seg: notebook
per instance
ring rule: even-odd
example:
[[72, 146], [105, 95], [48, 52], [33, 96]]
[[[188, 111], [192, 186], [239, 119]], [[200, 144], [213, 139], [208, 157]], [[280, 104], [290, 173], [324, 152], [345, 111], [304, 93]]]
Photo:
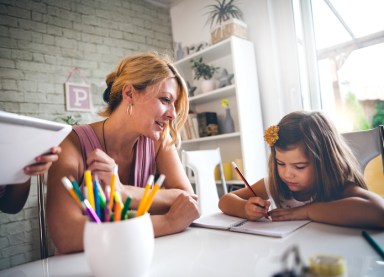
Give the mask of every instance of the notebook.
[[216, 213], [199, 218], [192, 223], [192, 226], [225, 230], [236, 232], [248, 233], [251, 234], [268, 236], [275, 237], [284, 237], [307, 224], [311, 221], [307, 220], [291, 221], [272, 221], [266, 218], [262, 218], [257, 221], [249, 221], [245, 219], [237, 217], [227, 215], [223, 213]]
[[69, 125], [50, 121], [11, 113], [0, 111], [0, 185], [23, 183], [29, 179], [29, 176], [24, 174], [23, 169], [26, 166], [35, 162], [35, 157], [47, 152], [49, 152], [50, 148], [59, 145], [70, 132], [73, 128]]

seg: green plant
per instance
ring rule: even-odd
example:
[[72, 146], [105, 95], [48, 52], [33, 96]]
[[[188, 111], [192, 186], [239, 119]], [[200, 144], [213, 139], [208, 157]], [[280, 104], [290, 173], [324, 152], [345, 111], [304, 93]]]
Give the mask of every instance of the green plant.
[[242, 20], [243, 16], [242, 12], [237, 5], [236, 6], [237, 2], [236, 0], [215, 0], [216, 4], [207, 5], [206, 8], [211, 9], [206, 13], [208, 14], [208, 18], [206, 24], [210, 21], [210, 26], [212, 29], [212, 26], [216, 24], [219, 25], [228, 20], [232, 18], [234, 18]]
[[374, 128], [380, 125], [384, 124], [384, 101], [377, 101], [375, 106], [376, 108], [376, 112], [373, 116], [372, 121], [372, 127]]
[[212, 79], [214, 73], [216, 73], [219, 69], [221, 67], [215, 67], [211, 65], [209, 65], [203, 62], [203, 58], [201, 56], [200, 58], [196, 60], [192, 59], [191, 61], [192, 65], [192, 69], [194, 70], [194, 78], [195, 80], [199, 80], [201, 78], [205, 78], [203, 79], [208, 80]]
[[59, 119], [67, 124], [74, 126], [75, 125], [79, 125], [79, 120], [76, 119], [72, 116], [74, 115], [70, 115], [66, 116], [58, 118]]

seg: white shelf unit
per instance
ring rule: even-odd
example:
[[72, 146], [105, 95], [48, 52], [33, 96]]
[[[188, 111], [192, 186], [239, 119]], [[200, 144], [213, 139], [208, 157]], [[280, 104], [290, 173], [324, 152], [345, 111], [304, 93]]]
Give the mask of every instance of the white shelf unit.
[[[221, 106], [221, 98], [228, 98], [232, 116], [235, 123], [235, 133], [223, 134], [189, 140], [182, 141], [181, 149], [190, 150], [196, 150], [211, 149], [220, 147], [223, 162], [231, 162], [237, 159], [242, 159], [243, 163], [244, 174], [249, 183], [253, 183], [259, 179], [265, 177], [267, 172], [267, 165], [265, 148], [263, 137], [262, 115], [261, 110], [254, 50], [253, 43], [247, 40], [235, 37], [232, 37], [182, 59], [176, 62], [176, 66], [185, 80], [197, 87], [194, 96], [189, 98], [190, 106], [190, 110], [197, 113], [204, 112], [216, 112], [218, 116], [219, 128], [225, 116], [225, 108]], [[203, 56], [203, 62], [216, 66], [227, 69], [229, 74], [233, 73], [232, 85], [217, 89], [213, 91], [205, 93], [200, 93], [197, 82], [193, 80], [193, 75], [191, 59], [195, 59]], [[239, 183], [239, 180], [228, 181], [228, 183]]]

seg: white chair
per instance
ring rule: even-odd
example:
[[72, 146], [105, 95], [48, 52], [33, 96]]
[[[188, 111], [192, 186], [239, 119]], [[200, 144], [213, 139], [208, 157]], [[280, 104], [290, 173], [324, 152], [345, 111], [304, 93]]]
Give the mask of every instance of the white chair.
[[377, 127], [372, 129], [361, 131], [357, 131], [345, 133], [342, 134], [344, 138], [348, 144], [359, 161], [362, 172], [363, 174], [367, 165], [371, 160], [379, 155], [381, 155], [383, 170], [384, 174], [384, 128], [382, 124]]
[[217, 165], [219, 165], [219, 169], [221, 181], [223, 188], [223, 193], [228, 193], [224, 176], [220, 152], [219, 148], [210, 150], [182, 151], [182, 163], [185, 168], [190, 168], [194, 173], [196, 193], [200, 199], [198, 199], [201, 216], [220, 211], [218, 207], [219, 196], [216, 184], [214, 172]]

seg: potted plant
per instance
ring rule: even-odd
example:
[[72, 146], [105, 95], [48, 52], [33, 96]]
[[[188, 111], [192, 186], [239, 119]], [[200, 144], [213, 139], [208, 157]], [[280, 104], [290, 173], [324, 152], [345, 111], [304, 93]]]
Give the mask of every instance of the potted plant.
[[216, 87], [216, 80], [213, 79], [214, 74], [219, 70], [219, 67], [216, 67], [212, 65], [209, 65], [204, 62], [202, 57], [198, 58], [200, 59], [191, 59], [192, 67], [192, 68], [194, 72], [194, 79], [198, 81], [201, 77], [203, 80], [200, 84], [200, 88], [202, 92], [207, 92], [215, 89]]
[[210, 22], [212, 45], [220, 41], [233, 35], [243, 38], [247, 38], [246, 29], [247, 27], [243, 20], [243, 13], [237, 5], [236, 0], [215, 0], [215, 4], [207, 5], [206, 8], [209, 9], [207, 13], [208, 14], [208, 18], [206, 23]]

